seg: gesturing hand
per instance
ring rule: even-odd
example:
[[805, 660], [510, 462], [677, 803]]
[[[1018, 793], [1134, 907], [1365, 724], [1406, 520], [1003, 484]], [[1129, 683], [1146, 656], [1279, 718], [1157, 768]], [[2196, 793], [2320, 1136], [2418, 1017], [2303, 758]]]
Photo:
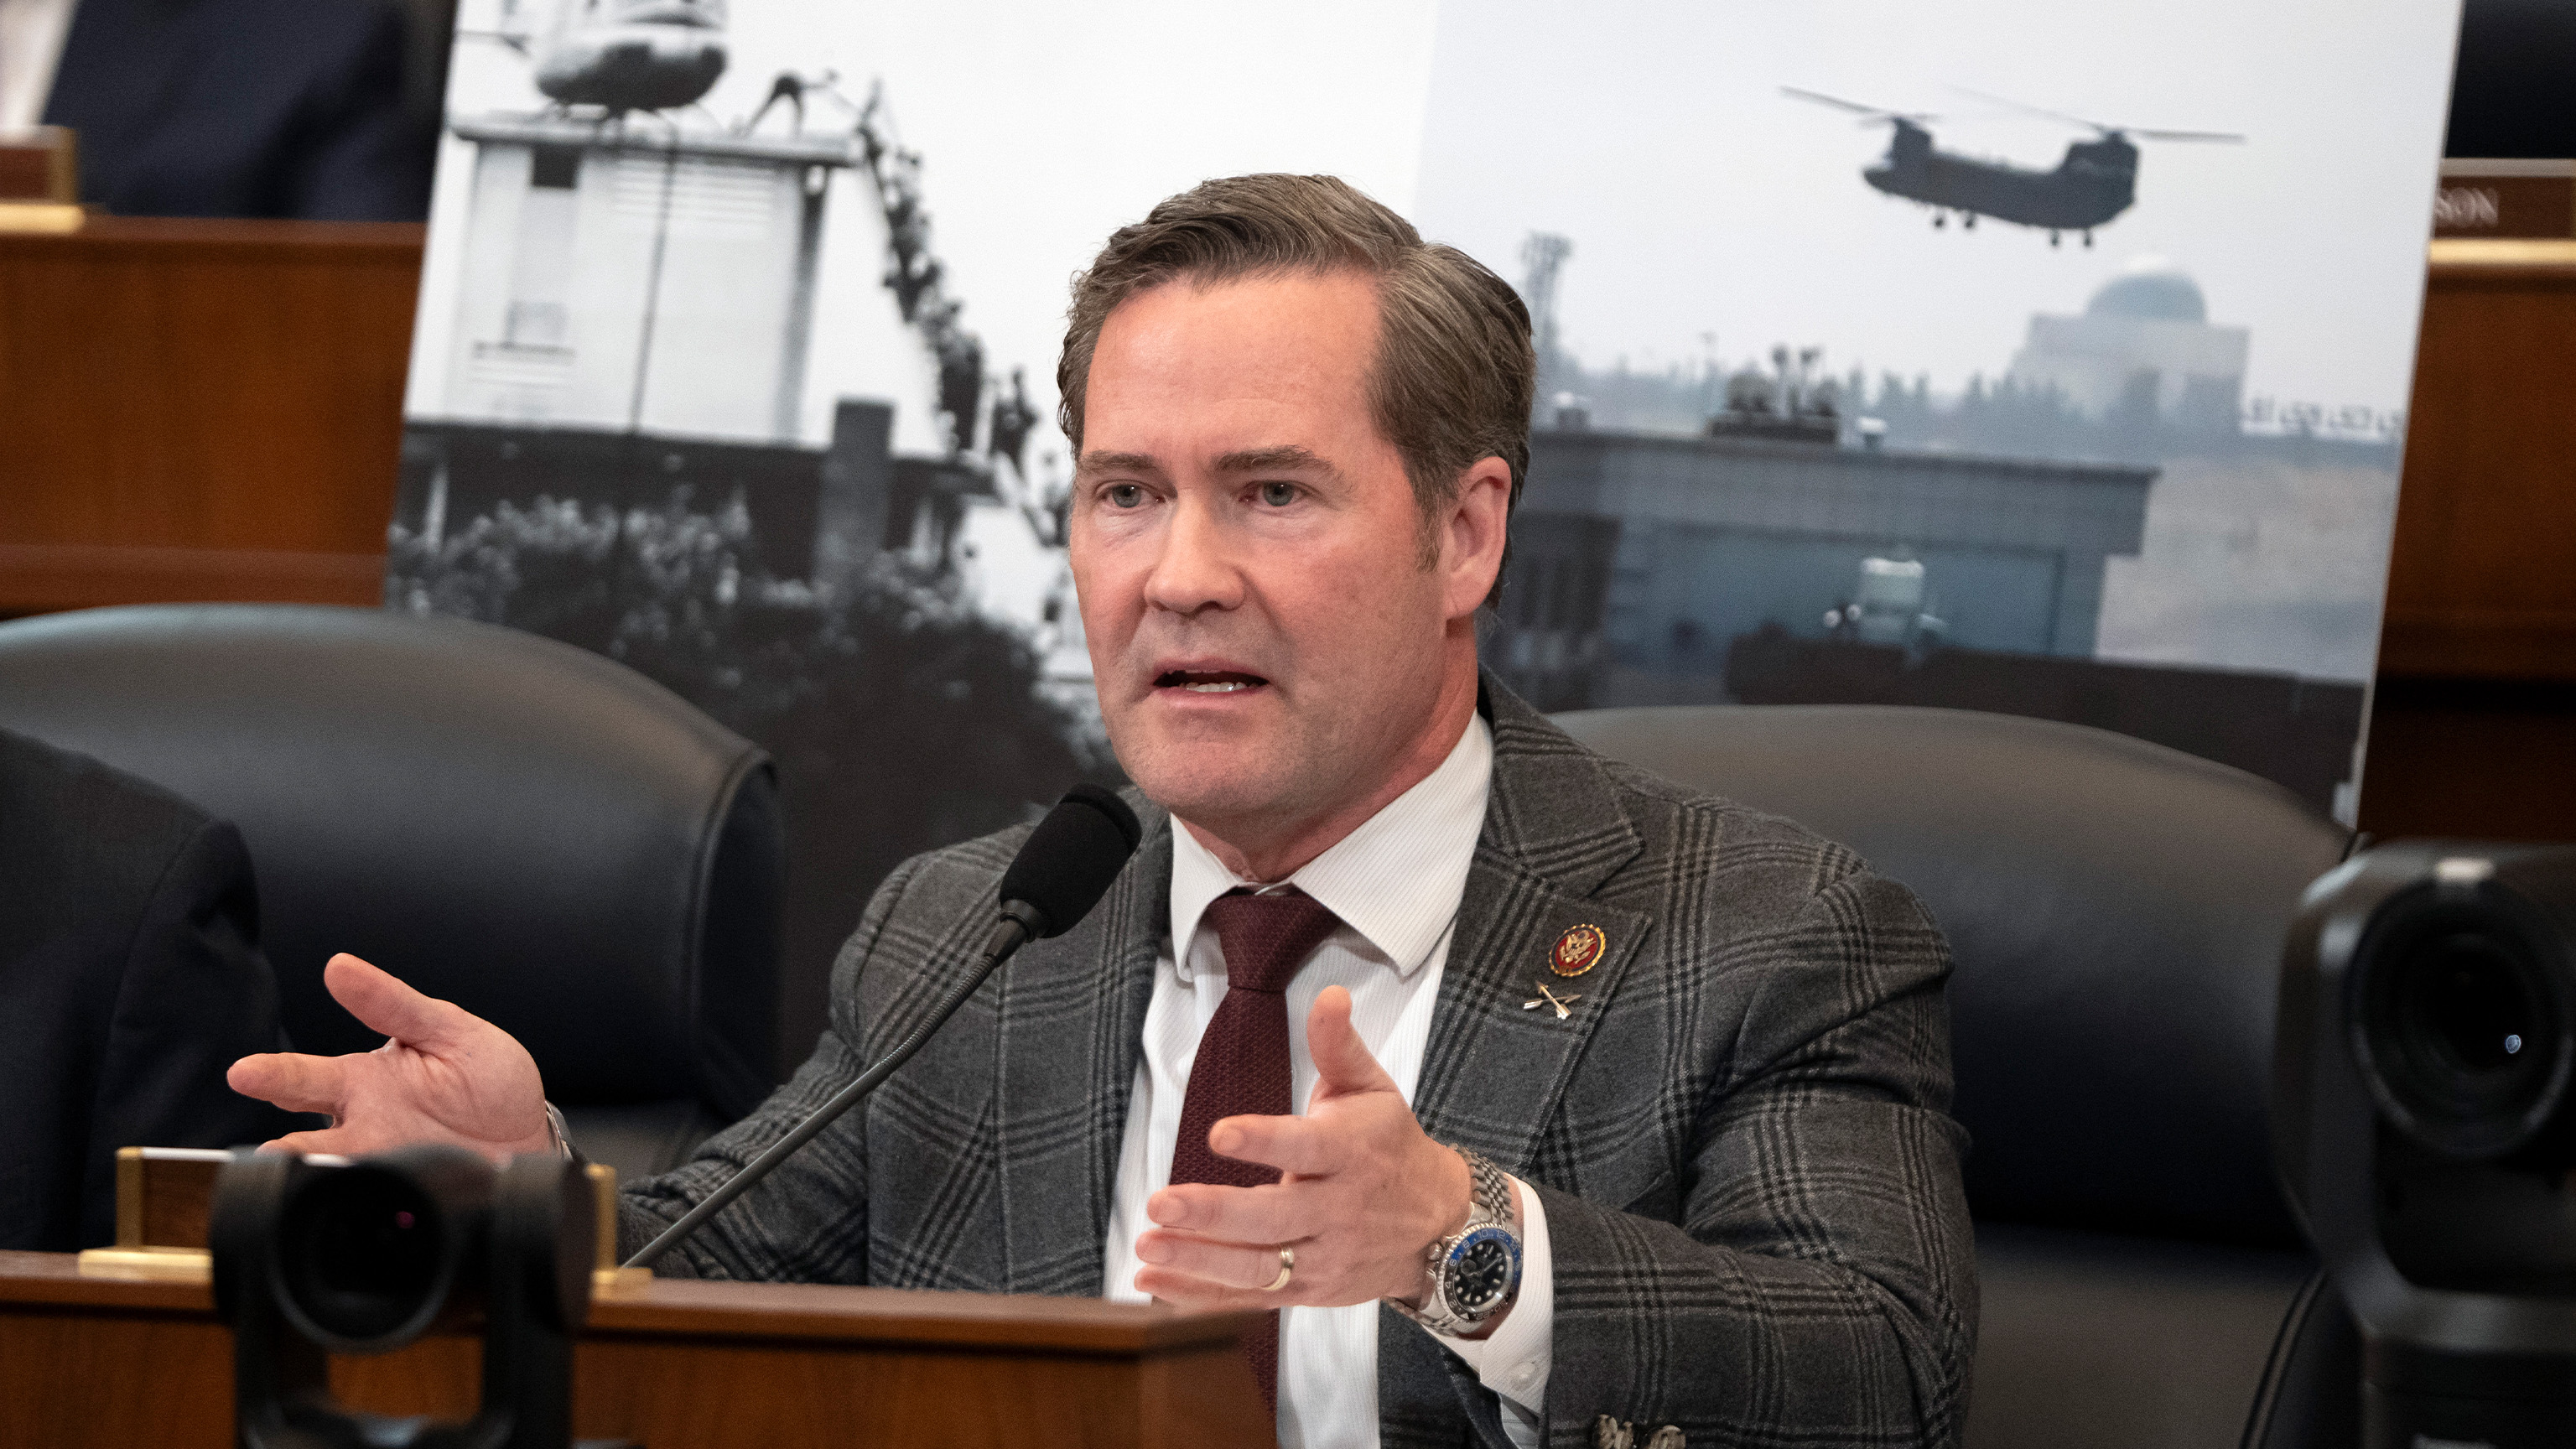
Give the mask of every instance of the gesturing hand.
[[[1318, 1077], [1306, 1116], [1234, 1116], [1212, 1124], [1209, 1145], [1222, 1156], [1281, 1168], [1279, 1184], [1247, 1188], [1200, 1184], [1170, 1185], [1149, 1197], [1145, 1213], [1158, 1226], [1138, 1238], [1138, 1290], [1189, 1308], [1263, 1309], [1294, 1305], [1342, 1306], [1388, 1297], [1417, 1299], [1425, 1285], [1424, 1248], [1465, 1223], [1472, 1190], [1465, 1160], [1425, 1135], [1401, 1093], [1352, 1029], [1348, 991], [1330, 986], [1320, 994], [1308, 1018], [1307, 1039]], [[1296, 1250], [1292, 1282], [1277, 1292], [1264, 1291], [1279, 1275], [1281, 1246]]]
[[540, 1073], [526, 1050], [507, 1033], [452, 1004], [428, 997], [365, 961], [344, 953], [327, 962], [323, 979], [332, 996], [362, 1023], [390, 1039], [374, 1051], [331, 1057], [296, 1054], [253, 1054], [230, 1067], [227, 1083], [236, 1091], [292, 1111], [330, 1113], [335, 1124], [326, 1130], [293, 1133], [263, 1145], [315, 1153], [362, 1154], [426, 1141], [465, 1146], [500, 1161], [515, 1153], [545, 1151], [551, 1146]]

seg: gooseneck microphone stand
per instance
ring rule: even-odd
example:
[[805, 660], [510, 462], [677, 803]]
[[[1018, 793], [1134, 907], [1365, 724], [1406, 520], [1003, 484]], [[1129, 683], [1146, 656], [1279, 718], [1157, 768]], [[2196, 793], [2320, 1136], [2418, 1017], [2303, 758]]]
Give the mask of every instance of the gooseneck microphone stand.
[[649, 1267], [709, 1218], [719, 1212], [879, 1086], [921, 1048], [937, 1030], [1006, 959], [1037, 934], [1034, 908], [1013, 900], [1002, 905], [1004, 918], [993, 926], [976, 965], [938, 1001], [927, 1018], [892, 1049], [625, 1262], [625, 1267]]
[[894, 1047], [624, 1263], [628, 1267], [649, 1267], [878, 1087], [924, 1045], [999, 966], [1030, 940], [1060, 935], [1082, 919], [1120, 873], [1142, 837], [1134, 812], [1114, 792], [1084, 783], [1069, 791], [1030, 834], [1000, 881], [999, 912], [974, 966], [958, 979], [921, 1022]]

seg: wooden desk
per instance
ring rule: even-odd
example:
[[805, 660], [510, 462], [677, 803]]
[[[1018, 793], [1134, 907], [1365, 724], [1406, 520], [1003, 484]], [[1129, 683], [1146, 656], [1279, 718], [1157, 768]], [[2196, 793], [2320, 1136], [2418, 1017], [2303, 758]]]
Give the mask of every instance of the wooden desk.
[[[895, 1290], [661, 1280], [596, 1302], [576, 1355], [576, 1432], [585, 1437], [625, 1437], [652, 1449], [911, 1449], [989, 1446], [1229, 1446], [1276, 1442], [1237, 1339], [1243, 1318], [1085, 1300], [904, 1292]], [[0, 1252], [0, 1444], [55, 1449], [228, 1448], [233, 1430], [231, 1341], [203, 1285], [80, 1277], [69, 1255]], [[344, 1403], [385, 1413], [466, 1417], [476, 1392], [479, 1341], [436, 1335], [393, 1355], [333, 1360], [333, 1391]]]
[[418, 225], [239, 222], [99, 218], [73, 236], [0, 235], [0, 615], [121, 602], [256, 600], [367, 604], [378, 599], [399, 454], [401, 403], [424, 231]]

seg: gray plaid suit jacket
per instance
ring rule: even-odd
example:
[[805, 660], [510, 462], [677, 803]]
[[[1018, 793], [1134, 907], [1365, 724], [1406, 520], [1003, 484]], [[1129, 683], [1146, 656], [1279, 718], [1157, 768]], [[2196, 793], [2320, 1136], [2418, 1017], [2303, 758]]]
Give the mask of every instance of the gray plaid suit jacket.
[[[1414, 1106], [1432, 1136], [1477, 1147], [1540, 1193], [1552, 1237], [1555, 1307], [1546, 1435], [1552, 1445], [1589, 1445], [1595, 1415], [1683, 1428], [1692, 1446], [1948, 1445], [1959, 1439], [1977, 1308], [1970, 1229], [1958, 1172], [1964, 1134], [1948, 1117], [1947, 949], [1920, 902], [1839, 847], [1775, 817], [1690, 791], [1587, 751], [1488, 678], [1483, 701], [1495, 742], [1488, 812], [1461, 906]], [[1071, 933], [1028, 946], [877, 1093], [662, 1261], [666, 1274], [1099, 1296], [1113, 1176], [1167, 911], [1169, 817], [1148, 811], [1145, 843], [1100, 905]], [[1022, 828], [913, 858], [880, 888], [834, 968], [831, 1023], [810, 1060], [758, 1112], [708, 1142], [696, 1160], [623, 1194], [620, 1237], [630, 1253], [902, 1037], [973, 958]], [[1420, 1327], [1382, 1309], [1379, 1399], [1386, 1446], [1503, 1444], [1495, 1397]], [[1560, 933], [1589, 922], [1609, 940], [1570, 1020], [1520, 1009]]]

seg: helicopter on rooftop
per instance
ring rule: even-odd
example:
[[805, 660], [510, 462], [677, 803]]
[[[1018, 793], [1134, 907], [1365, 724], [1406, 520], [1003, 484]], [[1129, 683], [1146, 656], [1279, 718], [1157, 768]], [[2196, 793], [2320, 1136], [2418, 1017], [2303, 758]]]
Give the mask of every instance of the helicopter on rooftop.
[[684, 107], [699, 101], [723, 74], [727, 63], [728, 0], [502, 0], [499, 27], [490, 31], [463, 31], [460, 35], [495, 40], [534, 62], [536, 87], [559, 108], [595, 105], [612, 118]]
[[1932, 208], [1934, 227], [1944, 227], [1955, 214], [1964, 229], [1973, 229], [1980, 217], [2046, 231], [2053, 247], [2065, 232], [2077, 232], [2087, 248], [2093, 244], [2092, 230], [2113, 220], [2133, 205], [2140, 155], [2134, 140], [2241, 142], [2244, 136], [2223, 132], [2140, 128], [2108, 124], [1968, 90], [1965, 95], [2093, 131], [2094, 137], [2072, 141], [2056, 168], [2042, 169], [1945, 150], [1936, 145], [1929, 127], [1941, 117], [1876, 107], [1809, 90], [1783, 86], [1786, 96], [1858, 114], [1864, 124], [1887, 124], [1892, 130], [1887, 153], [1861, 173], [1870, 187]]

